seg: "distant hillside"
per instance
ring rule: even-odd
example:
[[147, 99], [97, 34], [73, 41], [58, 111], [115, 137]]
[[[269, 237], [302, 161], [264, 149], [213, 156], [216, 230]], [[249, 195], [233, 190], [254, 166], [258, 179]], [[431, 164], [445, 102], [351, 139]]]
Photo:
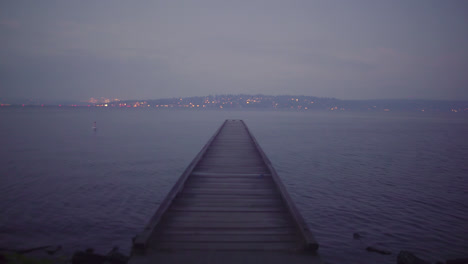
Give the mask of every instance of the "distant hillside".
[[30, 100], [10, 102], [0, 101], [2, 107], [7, 107], [11, 105], [22, 106], [36, 106], [53, 107], [60, 106], [64, 107], [71, 106], [75, 107], [79, 106], [100, 107], [119, 107], [170, 108], [195, 109], [253, 109], [276, 110], [313, 111], [384, 111], [411, 112], [468, 112], [468, 101], [417, 100], [341, 100], [334, 98], [327, 98], [310, 96], [286, 95], [274, 96], [257, 94], [257, 95], [240, 94], [238, 95], [214, 95], [206, 96], [140, 100], [121, 100], [117, 99], [109, 100], [96, 100], [96, 102], [56, 102], [52, 103], [48, 102], [30, 101]]
[[455, 112], [468, 112], [468, 101], [452, 101], [430, 100], [401, 100], [397, 99], [391, 100], [341, 100], [334, 98], [324, 98], [309, 96], [285, 95], [278, 96], [241, 94], [239, 95], [222, 95], [197, 97], [170, 98], [139, 101], [133, 100], [119, 102], [119, 103], [134, 106], [145, 106], [168, 108], [194, 108], [217, 109], [283, 109], [309, 111], [313, 110], [332, 111], [406, 111]]

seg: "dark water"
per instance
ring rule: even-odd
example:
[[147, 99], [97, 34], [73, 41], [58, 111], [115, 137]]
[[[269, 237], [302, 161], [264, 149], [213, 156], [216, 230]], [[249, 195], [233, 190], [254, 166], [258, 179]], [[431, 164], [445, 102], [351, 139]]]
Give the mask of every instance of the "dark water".
[[[243, 118], [273, 163], [321, 245], [320, 254], [327, 263], [394, 263], [399, 250], [409, 250], [430, 261], [468, 256], [468, 117], [459, 115], [398, 114], [394, 113], [369, 114], [280, 112], [168, 111], [129, 109], [20, 109], [0, 109], [0, 247], [19, 248], [62, 244], [68, 252], [93, 246], [97, 251], [105, 252], [115, 245], [128, 252], [132, 237], [143, 228], [161, 201], [185, 168], [224, 120], [228, 118]], [[393, 251], [391, 256], [383, 256], [363, 250], [370, 245]], [[354, 231], [363, 234], [362, 240], [353, 240]], [[91, 128], [93, 121], [97, 121], [98, 129], [95, 133]]]

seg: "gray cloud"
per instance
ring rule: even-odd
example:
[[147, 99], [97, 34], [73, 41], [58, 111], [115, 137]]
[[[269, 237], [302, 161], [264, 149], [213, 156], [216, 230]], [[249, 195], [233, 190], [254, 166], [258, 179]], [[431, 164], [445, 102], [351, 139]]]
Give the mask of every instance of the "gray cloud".
[[468, 18], [468, 4], [464, 1], [390, 1], [235, 1], [227, 3], [220, 1], [100, 1], [1, 1], [0, 6], [0, 97], [21, 97], [83, 100], [90, 97], [153, 98], [230, 93], [300, 94], [348, 99], [395, 98], [468, 99], [468, 80], [466, 72], [468, 64]]

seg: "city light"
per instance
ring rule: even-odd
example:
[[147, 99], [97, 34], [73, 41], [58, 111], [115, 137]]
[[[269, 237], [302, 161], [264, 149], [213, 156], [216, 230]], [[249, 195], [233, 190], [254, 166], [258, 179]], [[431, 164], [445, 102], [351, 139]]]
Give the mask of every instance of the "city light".
[[[408, 111], [419, 112], [444, 112], [457, 113], [468, 112], [468, 103], [464, 102], [436, 102], [435, 106], [433, 102], [417, 101], [413, 102], [409, 101], [382, 102], [369, 100], [369, 102], [364, 101], [360, 102], [349, 100], [342, 100], [331, 98], [320, 98], [309, 96], [290, 96], [244, 95], [221, 95], [197, 97], [183, 97], [147, 100], [125, 100], [100, 97], [92, 98], [81, 103], [65, 104], [50, 104], [32, 103], [31, 99], [29, 103], [13, 104], [13, 106], [26, 107], [36, 106], [37, 107], [46, 107], [50, 106], [59, 107], [70, 107], [77, 108], [82, 107], [97, 108], [104, 107], [111, 108], [115, 107], [124, 108], [174, 109], [198, 109], [202, 110], [219, 109], [265, 109], [293, 111], [327, 111], [342, 112], [347, 111], [392, 112]], [[1, 107], [11, 106], [12, 105], [2, 102]]]

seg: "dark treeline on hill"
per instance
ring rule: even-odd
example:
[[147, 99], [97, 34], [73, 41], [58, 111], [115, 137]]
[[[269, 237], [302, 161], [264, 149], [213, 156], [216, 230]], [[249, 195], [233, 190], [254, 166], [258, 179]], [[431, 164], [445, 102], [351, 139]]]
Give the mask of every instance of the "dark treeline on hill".
[[323, 98], [311, 96], [283, 95], [276, 96], [262, 95], [261, 94], [255, 95], [239, 94], [241, 95], [220, 95], [197, 97], [193, 97], [171, 98], [139, 101], [135, 100], [123, 101], [119, 102], [130, 105], [169, 108], [193, 108], [216, 109], [261, 109], [296, 110], [307, 111], [311, 110], [332, 111], [406, 111], [452, 112], [468, 112], [468, 101], [417, 100], [392, 99], [372, 100], [341, 100], [334, 98]]

